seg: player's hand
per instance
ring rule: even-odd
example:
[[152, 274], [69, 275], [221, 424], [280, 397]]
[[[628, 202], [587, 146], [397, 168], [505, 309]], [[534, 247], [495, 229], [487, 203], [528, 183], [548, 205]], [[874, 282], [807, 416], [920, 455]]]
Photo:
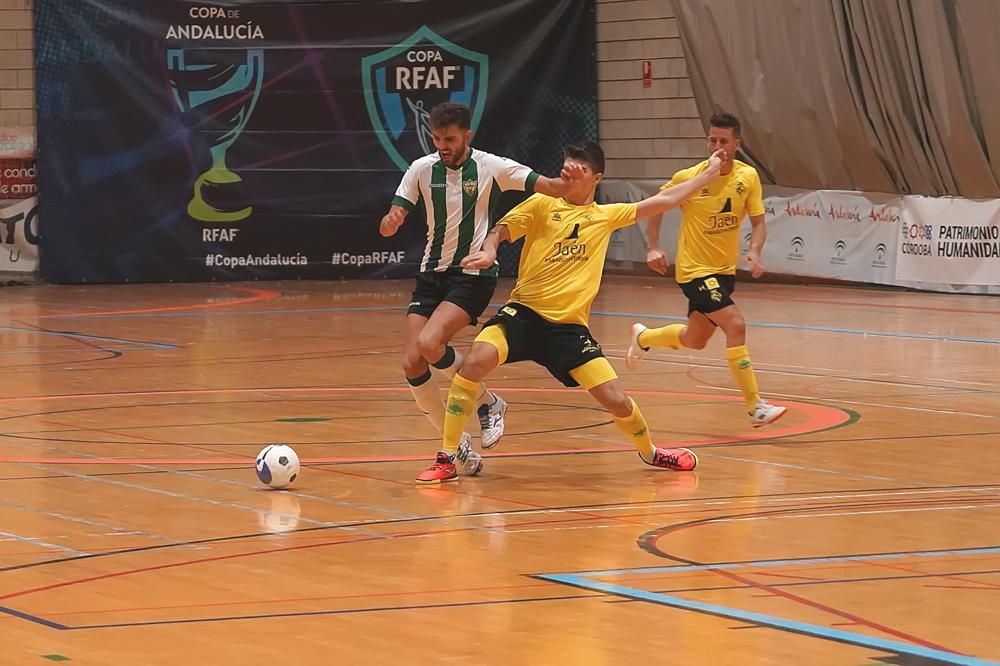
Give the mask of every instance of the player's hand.
[[765, 267], [761, 259], [759, 252], [751, 249], [747, 254], [746, 257], [751, 269], [751, 274], [753, 278], [759, 278], [765, 273]]
[[669, 265], [669, 261], [667, 255], [661, 250], [657, 248], [652, 248], [647, 250], [646, 262], [651, 270], [661, 275], [666, 275], [667, 268]]
[[724, 151], [720, 149], [711, 155], [708, 162], [708, 170], [717, 173], [719, 173], [726, 163], [726, 155]]
[[579, 164], [571, 163], [568, 165], [564, 165], [559, 176], [564, 182], [569, 183], [582, 180], [585, 174], [583, 169]]
[[496, 253], [485, 250], [481, 250], [472, 253], [461, 261], [462, 268], [469, 269], [487, 269], [493, 266], [496, 260]]
[[391, 211], [382, 218], [379, 229], [380, 234], [384, 237], [390, 237], [394, 235], [405, 220], [405, 216], [398, 210]]

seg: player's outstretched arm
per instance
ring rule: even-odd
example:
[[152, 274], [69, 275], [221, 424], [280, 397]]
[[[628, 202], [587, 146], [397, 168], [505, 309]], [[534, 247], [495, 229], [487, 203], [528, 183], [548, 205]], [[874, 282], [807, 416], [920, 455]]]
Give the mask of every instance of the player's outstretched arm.
[[701, 173], [687, 181], [668, 187], [657, 194], [641, 201], [637, 205], [636, 219], [643, 219], [659, 215], [677, 206], [707, 184], [718, 175], [723, 165], [724, 153], [720, 149], [709, 158], [707, 167]]
[[497, 252], [500, 243], [504, 241], [510, 241], [510, 235], [509, 230], [506, 225], [498, 225], [491, 230], [487, 235], [485, 239], [481, 250], [472, 253], [461, 261], [461, 267], [468, 269], [488, 269], [496, 262]]
[[559, 178], [549, 178], [541, 175], [534, 184], [534, 192], [556, 198], [564, 197], [569, 187], [573, 182], [581, 180], [584, 176], [583, 169], [577, 164], [572, 163], [564, 165]]

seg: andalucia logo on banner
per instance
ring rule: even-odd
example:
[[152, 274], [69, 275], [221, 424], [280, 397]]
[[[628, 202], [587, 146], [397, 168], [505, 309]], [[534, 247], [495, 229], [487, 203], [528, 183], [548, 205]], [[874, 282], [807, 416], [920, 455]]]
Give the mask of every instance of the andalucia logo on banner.
[[206, 128], [214, 131], [192, 132], [192, 137], [202, 138], [209, 156], [198, 155], [197, 159], [209, 166], [194, 182], [187, 212], [190, 217], [203, 223], [232, 223], [248, 218], [253, 210], [245, 199], [241, 177], [230, 169], [226, 160], [227, 152], [243, 132], [257, 104], [264, 80], [264, 49], [248, 47], [248, 43], [265, 39], [261, 26], [248, 19], [245, 9], [200, 6], [189, 8], [186, 24], [169, 26], [166, 40], [183, 40], [184, 47], [168, 42], [166, 61], [168, 78], [175, 102], [185, 124], [193, 130]]
[[434, 151], [429, 122], [429, 111], [440, 102], [464, 103], [471, 111], [471, 130], [476, 131], [484, 110], [488, 86], [489, 56], [459, 46], [438, 35], [427, 26], [423, 26], [396, 46], [363, 58], [361, 64], [363, 88], [369, 117], [381, 144], [396, 165], [405, 172], [411, 162]]

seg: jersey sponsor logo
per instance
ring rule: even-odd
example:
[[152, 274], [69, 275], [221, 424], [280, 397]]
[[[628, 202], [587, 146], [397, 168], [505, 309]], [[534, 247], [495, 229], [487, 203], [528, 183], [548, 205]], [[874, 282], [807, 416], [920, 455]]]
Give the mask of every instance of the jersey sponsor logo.
[[489, 59], [487, 55], [465, 48], [442, 37], [425, 25], [400, 43], [363, 58], [361, 62], [362, 84], [369, 118], [382, 146], [399, 169], [404, 172], [411, 161], [435, 152], [429, 124], [430, 109], [441, 102], [453, 102], [467, 105], [472, 112], [471, 129], [476, 132], [485, 107], [488, 79]]
[[587, 245], [583, 243], [558, 241], [554, 244], [552, 255], [543, 260], [547, 263], [571, 261], [585, 261], [589, 260], [587, 253]]
[[590, 338], [586, 336], [580, 335], [581, 343], [581, 353], [600, 353], [601, 351], [600, 345]]
[[726, 202], [717, 214], [709, 216], [709, 220], [710, 226], [705, 233], [713, 235], [737, 230], [740, 224], [740, 218], [732, 213], [732, 199], [727, 197]]
[[741, 196], [746, 193], [746, 186], [742, 180], [738, 180], [736, 186], [736, 193]]

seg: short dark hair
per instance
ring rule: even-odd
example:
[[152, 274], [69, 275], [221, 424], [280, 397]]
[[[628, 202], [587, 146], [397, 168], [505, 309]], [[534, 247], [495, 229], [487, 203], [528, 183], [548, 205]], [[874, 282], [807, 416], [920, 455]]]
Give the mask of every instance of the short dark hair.
[[708, 126], [725, 129], [731, 129], [738, 139], [741, 135], [741, 124], [737, 117], [730, 113], [726, 112], [720, 112], [713, 115], [710, 119]]
[[565, 157], [581, 161], [589, 165], [595, 173], [603, 173], [605, 169], [605, 157], [604, 152], [598, 144], [587, 140], [582, 140], [568, 146], [564, 149]]
[[442, 129], [452, 125], [456, 125], [462, 130], [468, 130], [471, 126], [471, 117], [470, 110], [465, 105], [447, 102], [436, 105], [430, 112], [429, 121], [430, 126], [435, 129]]

